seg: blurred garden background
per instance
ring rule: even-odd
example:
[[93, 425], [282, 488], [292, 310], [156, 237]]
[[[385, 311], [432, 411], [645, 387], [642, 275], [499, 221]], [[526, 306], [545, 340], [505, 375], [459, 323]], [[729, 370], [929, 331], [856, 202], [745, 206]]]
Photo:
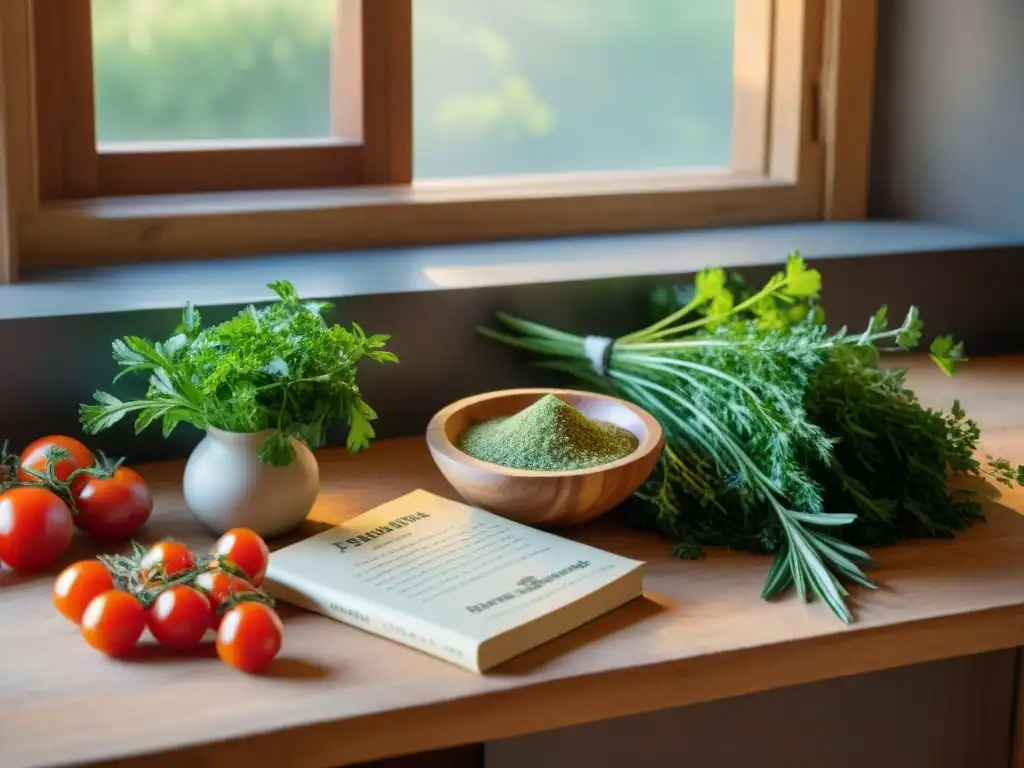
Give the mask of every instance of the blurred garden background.
[[[415, 174], [419, 179], [503, 174], [726, 166], [731, 151], [733, 2], [729, 0], [414, 0], [414, 94]], [[330, 136], [330, 62], [336, 0], [92, 0], [99, 142], [321, 137]]]

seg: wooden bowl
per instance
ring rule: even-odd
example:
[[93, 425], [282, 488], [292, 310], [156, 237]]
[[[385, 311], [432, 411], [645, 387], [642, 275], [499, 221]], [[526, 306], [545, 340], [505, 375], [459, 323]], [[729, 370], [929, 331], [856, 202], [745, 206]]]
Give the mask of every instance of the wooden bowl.
[[[654, 468], [664, 444], [664, 435], [660, 424], [642, 408], [613, 397], [580, 391], [559, 389], [514, 389], [481, 394], [455, 402], [437, 413], [430, 421], [426, 435], [428, 446], [435, 462], [450, 484], [471, 504], [522, 523], [542, 527], [555, 527], [578, 523], [595, 518], [626, 500], [648, 477]], [[612, 463], [575, 471], [543, 471], [521, 470], [479, 460], [461, 451], [456, 445], [462, 433], [473, 424], [517, 413], [549, 393], [555, 395], [577, 408], [587, 417], [611, 423], [630, 431], [638, 438], [639, 445], [630, 455]]]

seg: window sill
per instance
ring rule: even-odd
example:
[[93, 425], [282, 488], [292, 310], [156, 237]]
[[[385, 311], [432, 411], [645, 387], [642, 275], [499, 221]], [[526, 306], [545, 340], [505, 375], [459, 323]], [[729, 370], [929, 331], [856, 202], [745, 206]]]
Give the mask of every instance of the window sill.
[[815, 223], [572, 238], [411, 247], [332, 253], [294, 254], [180, 262], [157, 262], [28, 273], [22, 283], [0, 287], [0, 320], [36, 317], [51, 317], [178, 308], [188, 299], [201, 306], [234, 305], [268, 300], [267, 282], [290, 279], [302, 296], [337, 299], [344, 297], [665, 275], [690, 274], [710, 264], [736, 268], [782, 264], [788, 251], [798, 249], [807, 259], [849, 258], [1013, 246], [1014, 242], [992, 235], [934, 224], [871, 221]]
[[394, 186], [113, 197], [48, 203], [18, 221], [22, 271], [169, 260], [246, 256], [255, 253], [277, 254], [584, 235], [599, 235], [815, 220], [822, 215], [816, 189], [791, 181], [714, 170], [705, 172], [610, 173], [428, 182]]

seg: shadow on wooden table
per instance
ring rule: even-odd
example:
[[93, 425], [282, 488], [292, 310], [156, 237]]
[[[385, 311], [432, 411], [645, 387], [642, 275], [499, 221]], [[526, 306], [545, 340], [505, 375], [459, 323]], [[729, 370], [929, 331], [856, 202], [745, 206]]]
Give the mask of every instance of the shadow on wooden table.
[[511, 676], [528, 674], [540, 668], [561, 656], [571, 653], [606, 637], [611, 636], [639, 623], [650, 619], [670, 609], [646, 594], [572, 631], [508, 661], [489, 671], [488, 676]]
[[950, 538], [910, 540], [894, 546], [877, 548], [870, 550], [878, 568], [868, 571], [868, 576], [877, 582], [882, 591], [888, 591], [885, 583], [889, 580], [898, 581], [913, 574], [914, 578], [926, 578], [934, 580], [936, 589], [955, 588], [971, 589], [981, 576], [1005, 570], [1005, 556], [1019, 551], [1024, 544], [1024, 517], [1011, 508], [997, 502], [983, 502], [984, 520]]
[[[147, 636], [129, 653], [118, 658], [118, 663], [148, 665], [168, 663], [179, 664], [184, 660], [205, 659], [214, 660], [218, 657], [214, 635], [208, 634], [206, 639], [196, 648], [185, 650], [173, 650], [160, 645]], [[335, 675], [335, 671], [299, 658], [287, 656], [279, 656], [259, 675], [266, 678], [283, 679], [298, 681], [323, 680]]]
[[296, 681], [322, 681], [335, 675], [334, 671], [326, 667], [299, 658], [287, 657], [278, 657], [272, 663], [262, 674], [263, 677]]
[[333, 524], [319, 521], [311, 519], [307, 519], [295, 530], [285, 536], [279, 537], [271, 540], [267, 542], [270, 549], [275, 551], [289, 545], [321, 533], [335, 527]]

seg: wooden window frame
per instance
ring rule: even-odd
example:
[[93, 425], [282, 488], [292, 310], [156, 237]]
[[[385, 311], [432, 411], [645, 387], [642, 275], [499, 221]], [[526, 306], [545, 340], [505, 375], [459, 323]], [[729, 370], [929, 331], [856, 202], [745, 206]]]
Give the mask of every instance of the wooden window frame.
[[34, 0], [32, 10], [35, 55], [36, 125], [39, 146], [48, 148], [39, 158], [39, 195], [42, 202], [110, 196], [164, 194], [410, 183], [412, 171], [411, 153], [394, 153], [394, 147], [411, 143], [411, 0], [336, 0], [339, 21], [336, 35], [345, 45], [333, 47], [332, 118], [335, 138], [305, 141], [212, 142], [213, 146], [199, 149], [200, 143], [128, 144], [118, 148], [97, 146], [90, 0]]
[[412, 0], [365, 0], [358, 14], [359, 0], [339, 0], [347, 58], [336, 61], [333, 118], [338, 134], [351, 134], [362, 124], [362, 140], [193, 151], [99, 152], [95, 144], [88, 0], [5, 0], [0, 7], [0, 100], [7, 234], [0, 242], [0, 281], [15, 279], [19, 264], [27, 270], [183, 258], [690, 228], [791, 221], [864, 218], [866, 206], [871, 109], [873, 94], [876, 0], [737, 0], [734, 68], [733, 167], [719, 172], [597, 173], [412, 183]]

